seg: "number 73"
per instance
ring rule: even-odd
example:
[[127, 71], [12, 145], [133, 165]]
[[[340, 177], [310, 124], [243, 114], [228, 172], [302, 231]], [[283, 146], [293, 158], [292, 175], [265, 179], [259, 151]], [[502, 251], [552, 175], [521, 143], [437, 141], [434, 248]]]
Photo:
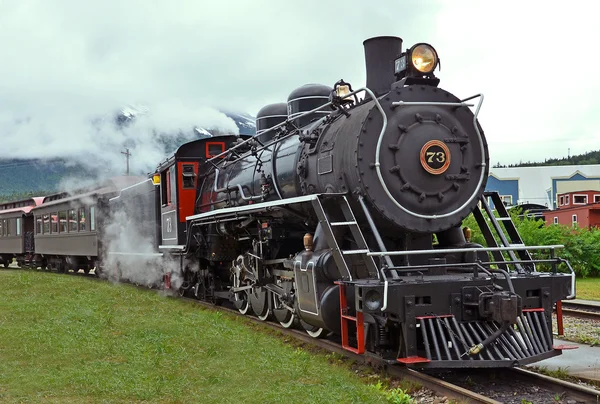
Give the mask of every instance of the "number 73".
[[445, 153], [442, 151], [438, 152], [427, 152], [426, 154], [428, 158], [427, 157], [427, 162], [429, 163], [433, 163], [434, 156], [436, 161], [440, 163], [444, 163], [446, 159]]

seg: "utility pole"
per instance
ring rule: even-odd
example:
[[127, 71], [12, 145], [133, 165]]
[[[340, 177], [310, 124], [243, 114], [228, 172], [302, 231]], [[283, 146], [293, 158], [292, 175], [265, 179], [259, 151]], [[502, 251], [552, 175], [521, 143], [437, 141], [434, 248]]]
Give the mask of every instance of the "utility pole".
[[127, 147], [125, 152], [121, 151], [121, 155], [122, 154], [126, 156], [126, 174], [128, 177], [130, 172], [129, 165], [129, 159], [131, 155], [128, 148]]

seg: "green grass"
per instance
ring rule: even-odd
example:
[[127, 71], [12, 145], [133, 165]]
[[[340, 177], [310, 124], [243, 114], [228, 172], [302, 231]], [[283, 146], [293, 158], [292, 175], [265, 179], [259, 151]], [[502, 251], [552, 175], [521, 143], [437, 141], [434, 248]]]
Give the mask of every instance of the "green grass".
[[576, 283], [576, 298], [580, 299], [600, 301], [600, 278], [577, 278]]
[[228, 403], [369, 403], [386, 402], [386, 395], [374, 386], [365, 384], [347, 367], [332, 365], [325, 355], [314, 354], [285, 343], [266, 332], [260, 332], [247, 325], [247, 320], [197, 306], [190, 302], [163, 297], [155, 291], [94, 281], [85, 278], [31, 271], [0, 271], [2, 290], [0, 297], [0, 402], [84, 403], [93, 402]]

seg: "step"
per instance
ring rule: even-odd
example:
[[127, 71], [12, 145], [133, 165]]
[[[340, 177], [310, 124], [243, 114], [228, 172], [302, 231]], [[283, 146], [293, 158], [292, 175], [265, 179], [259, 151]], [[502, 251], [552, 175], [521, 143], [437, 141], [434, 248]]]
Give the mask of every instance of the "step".
[[330, 226], [346, 226], [355, 225], [358, 223], [355, 221], [347, 221], [345, 222], [330, 222]]
[[341, 315], [342, 318], [347, 320], [356, 322], [357, 321], [356, 317], [352, 316], [345, 315]]

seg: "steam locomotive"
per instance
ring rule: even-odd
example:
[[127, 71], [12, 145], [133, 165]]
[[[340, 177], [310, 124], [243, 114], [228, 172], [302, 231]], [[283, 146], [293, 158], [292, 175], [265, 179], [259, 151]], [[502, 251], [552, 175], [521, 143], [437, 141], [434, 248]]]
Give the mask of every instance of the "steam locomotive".
[[[483, 100], [483, 94], [461, 99], [440, 87], [435, 72], [440, 60], [433, 46], [421, 42], [403, 51], [400, 37], [376, 37], [364, 41], [367, 87], [356, 90], [342, 79], [332, 87], [310, 83], [291, 92], [286, 103], [267, 105], [257, 113], [257, 136], [219, 136], [185, 143], [146, 180], [125, 188], [102, 204], [104, 220], [98, 219], [98, 226], [118, 220], [118, 212], [128, 212], [128, 230], [144, 236], [151, 249], [142, 249], [142, 242], [125, 247], [113, 242], [118, 232], [102, 232], [98, 245], [98, 272], [107, 271], [110, 266], [124, 267], [128, 259], [138, 265], [160, 262], [163, 286], [216, 304], [229, 299], [242, 314], [253, 314], [262, 320], [273, 319], [285, 327], [301, 327], [314, 338], [337, 335], [347, 350], [418, 368], [507, 367], [538, 361], [562, 353], [553, 343], [551, 315], [554, 302], [575, 296], [574, 274], [567, 262], [553, 255], [557, 246], [525, 247], [497, 194], [483, 192], [490, 168], [487, 142], [477, 119]], [[472, 212], [488, 245], [484, 246], [469, 242], [470, 229], [462, 228], [462, 221]], [[550, 259], [534, 259], [531, 252], [548, 248]], [[549, 272], [536, 271], [541, 263], [552, 267]], [[571, 273], [558, 272], [565, 266]]]

